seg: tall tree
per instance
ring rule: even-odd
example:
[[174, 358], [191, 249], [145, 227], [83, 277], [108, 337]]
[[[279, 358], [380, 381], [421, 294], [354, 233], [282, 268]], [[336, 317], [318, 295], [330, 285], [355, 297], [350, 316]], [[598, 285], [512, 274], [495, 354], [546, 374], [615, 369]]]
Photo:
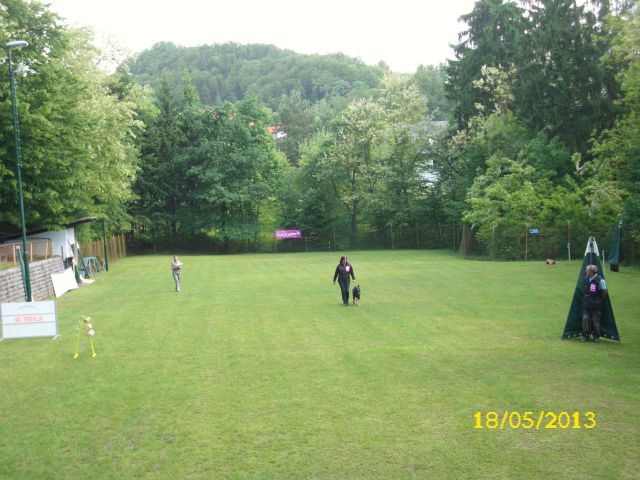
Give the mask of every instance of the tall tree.
[[472, 13], [460, 17], [469, 27], [459, 35], [460, 43], [454, 46], [455, 60], [450, 61], [446, 70], [449, 76], [446, 88], [449, 98], [454, 102], [453, 115], [459, 127], [464, 128], [472, 117], [477, 114], [476, 104], [489, 106], [489, 94], [475, 88], [474, 81], [480, 80], [482, 66], [488, 66], [500, 69], [509, 69], [523, 54], [525, 28], [523, 18], [523, 10], [513, 2], [505, 2], [501, 0], [480, 0], [475, 3]]
[[618, 106], [624, 111], [616, 120], [614, 127], [603, 134], [595, 145], [594, 152], [597, 158], [596, 179], [601, 182], [613, 182], [618, 192], [624, 199], [624, 222], [630, 229], [636, 240], [640, 242], [640, 60], [637, 53], [640, 49], [640, 10], [636, 9], [622, 24], [622, 35], [617, 38], [612, 48], [612, 54], [616, 63], [623, 66], [618, 76], [623, 94]]
[[429, 141], [432, 137], [432, 124], [427, 115], [427, 101], [410, 78], [398, 75], [387, 75], [384, 80], [381, 94], [377, 102], [382, 113], [381, 131], [378, 139], [381, 167], [378, 175], [381, 179], [379, 189], [371, 206], [372, 214], [377, 220], [377, 228], [386, 230], [385, 225], [396, 232], [399, 228], [410, 227], [414, 232], [418, 223], [419, 202], [424, 181], [423, 173], [426, 162], [426, 149]]
[[193, 84], [191, 75], [189, 73], [186, 69], [182, 78], [183, 93], [182, 91], [182, 103], [183, 109], [190, 108], [194, 107], [200, 104], [200, 98], [197, 90]]
[[350, 214], [350, 248], [355, 248], [357, 235], [359, 209], [367, 194], [367, 190], [371, 190], [376, 166], [376, 159], [374, 153], [381, 117], [380, 107], [372, 99], [363, 99], [352, 102], [349, 106], [336, 120], [333, 127], [333, 143], [324, 159], [324, 166], [330, 174], [329, 179], [337, 197]]
[[135, 185], [135, 191], [139, 198], [135, 210], [138, 222], [144, 230], [149, 231], [153, 238], [175, 236], [178, 231], [179, 218], [178, 214], [183, 192], [183, 182], [184, 172], [176, 159], [182, 140], [178, 108], [174, 99], [167, 75], [165, 75], [156, 99], [157, 112], [155, 116], [147, 119], [147, 127], [141, 140], [141, 161], [140, 170]]
[[300, 155], [300, 145], [311, 136], [314, 130], [314, 113], [310, 102], [304, 98], [299, 90], [294, 90], [288, 94], [282, 96], [278, 109], [280, 119], [280, 123], [284, 128], [286, 136], [281, 142], [281, 146], [291, 165], [297, 165]]
[[600, 45], [597, 40], [600, 32], [596, 16], [592, 11], [576, 4], [575, 0], [528, 0], [527, 39], [525, 51], [517, 65], [520, 83], [516, 90], [516, 111], [533, 132], [543, 130], [551, 137], [559, 136], [572, 150], [586, 154], [592, 130], [605, 128], [610, 118], [610, 101], [604, 92], [605, 86], [600, 58], [608, 47]]
[[182, 221], [191, 233], [214, 232], [225, 248], [230, 248], [231, 242], [242, 243], [245, 249], [254, 246], [260, 232], [261, 215], [281, 190], [281, 183], [286, 165], [283, 155], [278, 151], [266, 127], [271, 121], [271, 113], [253, 97], [234, 105], [226, 103], [219, 108], [204, 107], [184, 111], [184, 130], [187, 141], [179, 154], [179, 161], [184, 170]]
[[[1, 0], [0, 5], [0, 43], [18, 39], [26, 40], [30, 45], [14, 52], [15, 67], [22, 62], [27, 77], [17, 77], [19, 116], [23, 155], [22, 170], [24, 185], [26, 222], [28, 227], [59, 227], [81, 216], [94, 215], [120, 215], [118, 221], [126, 222], [124, 204], [131, 199], [131, 183], [135, 174], [137, 155], [132, 132], [139, 127], [135, 115], [135, 106], [130, 100], [110, 92], [106, 75], [96, 67], [100, 54], [91, 44], [92, 37], [86, 30], [63, 27], [57, 16], [41, 3], [18, 0]], [[6, 231], [14, 230], [18, 224], [13, 130], [5, 127], [0, 137], [0, 229]], [[4, 125], [12, 125], [7, 69], [0, 77], [0, 119]]]
[[[340, 206], [331, 185], [331, 173], [325, 168], [324, 157], [332, 142], [332, 137], [328, 132], [321, 130], [300, 146], [300, 157], [299, 168], [290, 168], [287, 188], [283, 197], [283, 226], [303, 229], [308, 240], [313, 245], [316, 241], [330, 239], [340, 213]], [[326, 247], [326, 243], [321, 246]]]
[[430, 65], [420, 65], [416, 71], [413, 79], [422, 94], [426, 97], [427, 109], [434, 120], [447, 120], [452, 107], [452, 102], [446, 96], [445, 85], [447, 78], [445, 65], [441, 64], [436, 66]]

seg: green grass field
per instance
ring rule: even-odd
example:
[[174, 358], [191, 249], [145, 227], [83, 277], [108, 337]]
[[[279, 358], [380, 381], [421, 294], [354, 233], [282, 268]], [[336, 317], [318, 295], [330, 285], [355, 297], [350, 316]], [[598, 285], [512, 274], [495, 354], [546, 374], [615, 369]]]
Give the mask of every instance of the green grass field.
[[[339, 255], [330, 253], [224, 256], [184, 256], [183, 291], [175, 294], [167, 256], [140, 256], [118, 261], [92, 285], [67, 294], [57, 301], [60, 339], [5, 340], [0, 345], [0, 479], [218, 479], [347, 478], [636, 479], [640, 477], [640, 294], [640, 270], [622, 267], [620, 273], [606, 273], [621, 342], [584, 343], [560, 339], [582, 261], [562, 262], [552, 268], [541, 262], [496, 263], [460, 260], [454, 253], [436, 251], [350, 252], [349, 256], [362, 288], [362, 307], [342, 307], [338, 287], [330, 282]], [[568, 429], [533, 428], [475, 429], [475, 412], [534, 412], [596, 413], [595, 428]], [[92, 358], [86, 345], [74, 360], [77, 321], [83, 313], [94, 318], [96, 358]]]

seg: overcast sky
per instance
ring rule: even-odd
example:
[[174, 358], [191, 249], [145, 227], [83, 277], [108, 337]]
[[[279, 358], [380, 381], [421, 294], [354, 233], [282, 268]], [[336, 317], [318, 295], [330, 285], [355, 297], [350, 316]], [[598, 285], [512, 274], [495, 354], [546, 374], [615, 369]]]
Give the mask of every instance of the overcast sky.
[[50, 9], [65, 18], [68, 24], [92, 27], [100, 42], [109, 39], [134, 53], [141, 51], [160, 41], [169, 41], [182, 46], [235, 42], [243, 44], [264, 43], [306, 54], [342, 52], [353, 57], [358, 57], [368, 64], [375, 64], [382, 60], [388, 64], [393, 71], [413, 73], [419, 64], [438, 64], [453, 56], [449, 44], [457, 43], [457, 34], [466, 27], [457, 19], [473, 9], [474, 0], [322, 0], [290, 0], [268, 1], [246, 0], [183, 0], [172, 2], [157, 0], [42, 0], [50, 5]]

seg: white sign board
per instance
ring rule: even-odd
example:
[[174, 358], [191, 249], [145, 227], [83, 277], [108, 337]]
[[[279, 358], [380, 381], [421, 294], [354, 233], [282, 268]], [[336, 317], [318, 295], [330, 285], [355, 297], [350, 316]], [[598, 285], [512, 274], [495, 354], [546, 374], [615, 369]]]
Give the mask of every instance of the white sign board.
[[41, 302], [9, 303], [0, 304], [0, 316], [2, 320], [2, 339], [40, 337], [57, 337], [57, 322], [54, 301], [43, 301]]
[[73, 289], [77, 289], [78, 285], [72, 268], [67, 268], [63, 273], [51, 274], [51, 278], [54, 290], [55, 296], [59, 297], [68, 291]]

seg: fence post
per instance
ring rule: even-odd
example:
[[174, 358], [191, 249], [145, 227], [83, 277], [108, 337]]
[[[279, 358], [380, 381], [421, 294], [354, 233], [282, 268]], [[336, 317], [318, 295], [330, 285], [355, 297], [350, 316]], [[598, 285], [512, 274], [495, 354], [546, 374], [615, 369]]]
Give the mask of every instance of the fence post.
[[496, 225], [494, 224], [492, 228], [492, 235], [491, 254], [491, 259], [493, 260], [495, 259], [494, 254], [495, 235], [495, 231]]
[[568, 222], [568, 238], [567, 245], [568, 257], [568, 261], [571, 261], [571, 224], [569, 220]]
[[524, 259], [525, 263], [527, 261], [528, 251], [528, 225], [525, 224], [525, 252]]
[[78, 244], [78, 248], [77, 250], [80, 261], [80, 265], [81, 264], [84, 271], [85, 278], [89, 279], [91, 276], [87, 265], [84, 259], [84, 256], [82, 255], [80, 246]]
[[29, 296], [27, 291], [27, 287], [25, 273], [25, 265], [21, 251], [19, 246], [16, 246], [17, 251], [19, 260], [20, 267], [22, 275], [24, 293], [26, 302], [27, 301], [29, 301]]
[[106, 227], [104, 219], [102, 223], [103, 239], [103, 244], [105, 263], [105, 270], [108, 271], [109, 269], [108, 249], [106, 237]]
[[[468, 252], [468, 248], [469, 244], [467, 230], [468, 230], [466, 225], [462, 225], [462, 231], [461, 242], [459, 248], [459, 255], [463, 257], [464, 258], [466, 258]], [[457, 227], [454, 223], [454, 232], [455, 232], [456, 228]], [[455, 244], [455, 233], [454, 234], [454, 246]]]

